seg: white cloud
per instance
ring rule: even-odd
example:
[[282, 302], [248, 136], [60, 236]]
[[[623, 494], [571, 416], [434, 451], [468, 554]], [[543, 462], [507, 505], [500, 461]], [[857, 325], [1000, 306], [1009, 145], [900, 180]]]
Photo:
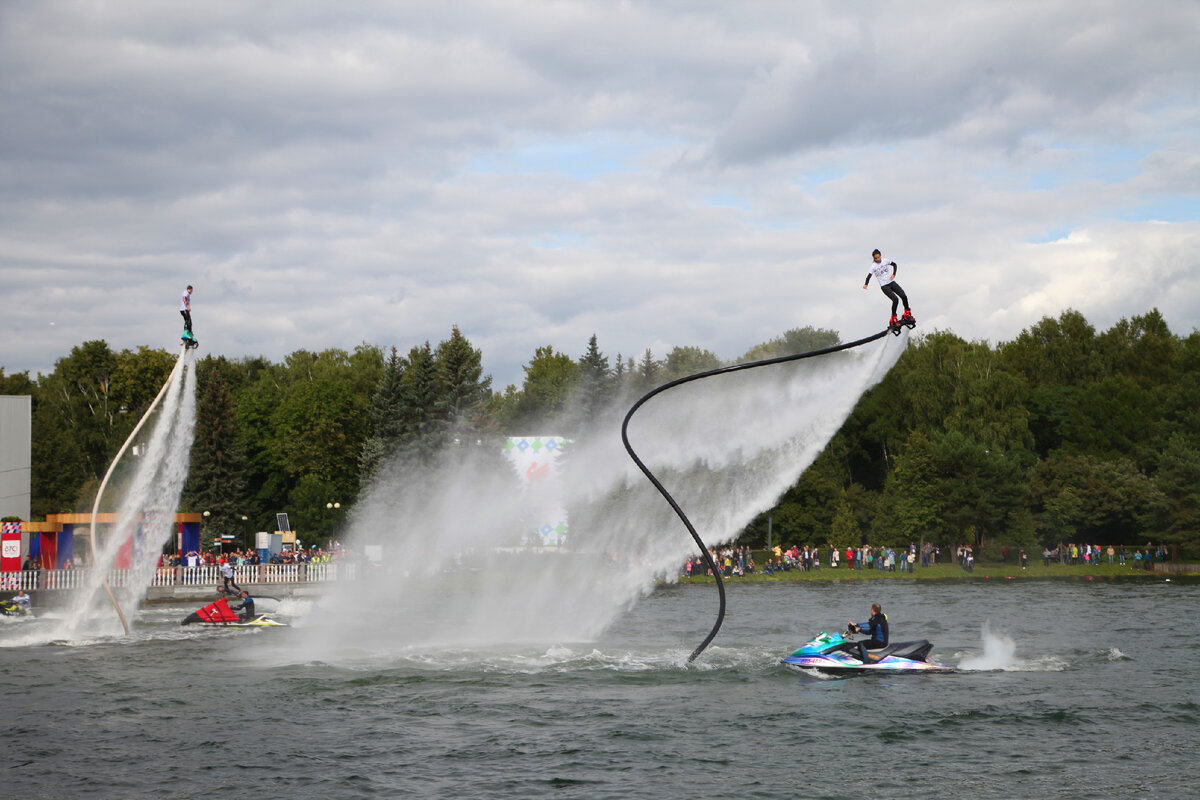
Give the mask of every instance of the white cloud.
[[520, 366], [543, 344], [579, 355], [593, 332], [609, 357], [692, 344], [731, 358], [792, 326], [819, 324], [853, 338], [880, 325], [888, 309], [882, 294], [858, 288], [874, 246], [895, 258], [921, 323], [996, 342], [1070, 306], [1101, 328], [1157, 305], [1177, 333], [1197, 327], [1197, 146], [1200, 10], [1191, 6], [1057, 2], [1005, 6], [947, 3], [914, 11], [892, 5], [581, 3], [365, 4], [350, 10], [321, 3], [104, 6], [46, 2], [0, 9], [0, 252], [0, 362], [8, 371], [43, 370], [83, 340], [105, 338], [115, 347], [171, 346], [179, 328], [175, 300], [184, 283], [194, 283], [196, 330], [206, 351], [278, 358], [295, 349], [437, 342], [457, 323], [483, 354], [498, 387], [521, 380]]

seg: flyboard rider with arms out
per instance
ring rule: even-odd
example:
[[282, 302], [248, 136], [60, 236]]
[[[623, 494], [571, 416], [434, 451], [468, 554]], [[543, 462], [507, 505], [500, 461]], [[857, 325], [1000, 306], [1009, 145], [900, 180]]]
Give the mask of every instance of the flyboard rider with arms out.
[[[904, 324], [914, 328], [915, 322], [905, 292], [895, 280], [895, 275], [899, 266], [893, 261], [885, 261], [877, 248], [872, 254], [873, 262], [863, 284], [863, 290], [867, 289], [872, 273], [876, 277], [884, 294], [891, 299], [892, 305], [889, 326], [893, 331], [898, 331], [898, 325]], [[898, 320], [896, 314], [899, 302], [903, 302], [904, 310], [902, 317]]]

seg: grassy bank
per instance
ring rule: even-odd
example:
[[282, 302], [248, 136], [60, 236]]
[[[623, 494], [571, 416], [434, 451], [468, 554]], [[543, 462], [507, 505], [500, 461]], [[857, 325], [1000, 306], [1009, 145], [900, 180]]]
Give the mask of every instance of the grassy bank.
[[[1078, 580], [1144, 579], [1149, 580], [1177, 579], [1189, 577], [1184, 575], [1166, 575], [1134, 568], [1132, 564], [1122, 565], [1073, 566], [1054, 563], [1044, 567], [1040, 559], [1023, 570], [1018, 564], [977, 564], [972, 572], [966, 572], [957, 565], [941, 564], [923, 568], [918, 565], [913, 573], [847, 569], [843, 566], [836, 569], [825, 567], [807, 572], [796, 570], [769, 575], [762, 573], [725, 579], [728, 584], [747, 582], [797, 582], [802, 581], [829, 582], [871, 580], [877, 581], [896, 580], [918, 581], [925, 580], [999, 580], [1055, 579]], [[680, 578], [679, 583], [713, 583], [714, 579], [708, 576]]]

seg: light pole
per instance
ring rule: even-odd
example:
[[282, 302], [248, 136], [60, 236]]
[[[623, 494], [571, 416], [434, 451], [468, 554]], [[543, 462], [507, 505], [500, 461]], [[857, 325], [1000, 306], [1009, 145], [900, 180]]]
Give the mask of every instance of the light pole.
[[203, 544], [205, 532], [211, 512], [205, 509], [202, 514], [204, 525], [201, 531], [200, 537], [199, 550], [198, 554], [203, 551]]
[[241, 515], [241, 519], [243, 523], [243, 536], [239, 544], [239, 548], [244, 550], [247, 546], [248, 530], [248, 516], [244, 515]]
[[341, 506], [340, 502], [327, 502], [326, 507], [333, 517], [333, 525], [330, 534], [329, 539], [333, 539], [333, 532], [336, 531], [338, 521], [338, 517], [337, 515], [340, 511]]

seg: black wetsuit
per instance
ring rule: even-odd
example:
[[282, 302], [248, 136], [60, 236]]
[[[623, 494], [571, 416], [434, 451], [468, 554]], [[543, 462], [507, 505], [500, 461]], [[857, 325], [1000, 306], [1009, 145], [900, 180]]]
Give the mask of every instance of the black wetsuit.
[[860, 658], [864, 664], [868, 662], [868, 650], [879, 649], [887, 646], [889, 642], [889, 628], [886, 615], [881, 612], [873, 615], [868, 621], [859, 624], [859, 633], [869, 633], [872, 638], [858, 642]]
[[246, 596], [239, 606], [234, 607], [234, 611], [241, 611], [240, 618], [243, 621], [249, 621], [255, 618], [255, 604], [252, 597]]

